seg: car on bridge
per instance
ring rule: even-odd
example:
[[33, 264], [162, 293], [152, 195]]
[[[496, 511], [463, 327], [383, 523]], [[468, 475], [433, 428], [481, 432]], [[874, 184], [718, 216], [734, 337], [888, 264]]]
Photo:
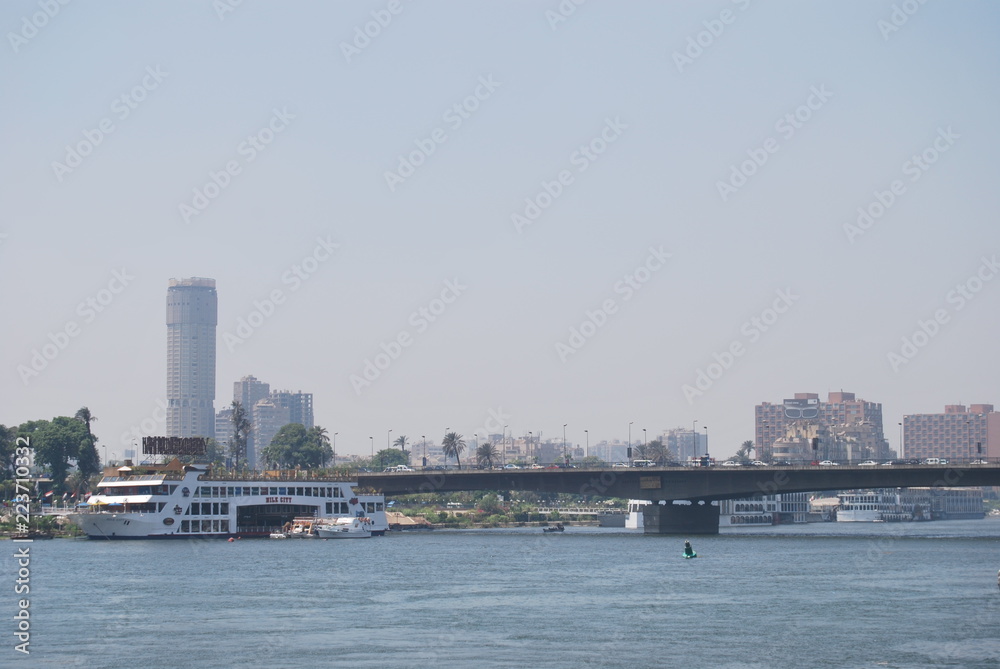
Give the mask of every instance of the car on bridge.
[[823, 460], [825, 461], [821, 461], [817, 464], [820, 466], [839, 466], [839, 463], [833, 461], [827, 460]]
[[628, 464], [623, 462], [617, 462], [612, 465], [612, 468], [628, 468]]
[[880, 464], [873, 460], [868, 460], [858, 464], [858, 466], [878, 466], [878, 464]]

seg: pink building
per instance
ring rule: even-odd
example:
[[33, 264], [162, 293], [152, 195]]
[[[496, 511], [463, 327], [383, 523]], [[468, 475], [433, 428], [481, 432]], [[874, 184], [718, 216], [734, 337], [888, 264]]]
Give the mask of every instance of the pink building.
[[905, 458], [922, 458], [935, 457], [958, 461], [982, 458], [1000, 458], [1000, 413], [995, 412], [992, 404], [973, 404], [968, 407], [961, 405], [946, 405], [942, 414], [918, 414], [903, 416], [903, 445]]

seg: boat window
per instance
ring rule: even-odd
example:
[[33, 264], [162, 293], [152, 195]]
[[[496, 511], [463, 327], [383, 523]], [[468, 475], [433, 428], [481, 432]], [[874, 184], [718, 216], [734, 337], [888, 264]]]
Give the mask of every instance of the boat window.
[[333, 502], [327, 502], [326, 505], [326, 513], [328, 514], [332, 514], [333, 512]]
[[181, 522], [181, 526], [180, 531], [186, 533], [190, 531], [190, 521], [186, 520], [182, 520]]
[[229, 506], [228, 502], [224, 502], [220, 504], [220, 510], [222, 515], [228, 515], [229, 513]]
[[277, 489], [277, 487], [270, 487], [270, 495], [276, 495], [278, 494]]
[[305, 487], [304, 490], [305, 496], [313, 496], [312, 493], [313, 489], [310, 487]]
[[226, 492], [227, 490], [227, 497], [232, 497], [234, 494], [234, 488], [232, 487], [227, 487]]
[[235, 490], [235, 495], [238, 496], [242, 496], [243, 494], [243, 488], [241, 487], [236, 487]]
[[375, 510], [379, 511], [383, 510], [383, 505], [381, 502], [377, 502], [375, 505]]
[[212, 515], [218, 515], [219, 513], [219, 503], [213, 503], [212, 506]]
[[285, 487], [279, 487], [279, 495], [286, 495], [287, 488]]
[[251, 491], [250, 494], [255, 496], [259, 494], [258, 489], [258, 487], [251, 487], [250, 490]]
[[223, 519], [220, 523], [220, 528], [222, 532], [228, 533], [229, 531], [229, 520], [227, 519]]

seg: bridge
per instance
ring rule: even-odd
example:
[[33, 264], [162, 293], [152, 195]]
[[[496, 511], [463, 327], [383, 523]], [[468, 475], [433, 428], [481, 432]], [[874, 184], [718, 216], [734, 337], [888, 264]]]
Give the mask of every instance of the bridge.
[[991, 462], [986, 464], [949, 465], [708, 467], [606, 468], [561, 468], [512, 470], [429, 470], [410, 472], [358, 474], [358, 486], [378, 490], [387, 495], [486, 490], [508, 490], [563, 493], [649, 500], [654, 504], [644, 510], [645, 532], [653, 534], [718, 534], [719, 509], [711, 501], [764, 494], [902, 487], [972, 487], [1000, 485], [1000, 463]]

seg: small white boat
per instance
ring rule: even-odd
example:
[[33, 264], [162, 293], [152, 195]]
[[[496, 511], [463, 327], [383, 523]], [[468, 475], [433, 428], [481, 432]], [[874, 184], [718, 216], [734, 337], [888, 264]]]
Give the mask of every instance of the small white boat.
[[273, 532], [269, 535], [271, 539], [287, 539], [288, 535], [284, 532]]
[[372, 536], [372, 523], [370, 519], [366, 517], [342, 517], [336, 519], [334, 523], [317, 525], [314, 529], [319, 538], [330, 539], [363, 538], [368, 538]]

